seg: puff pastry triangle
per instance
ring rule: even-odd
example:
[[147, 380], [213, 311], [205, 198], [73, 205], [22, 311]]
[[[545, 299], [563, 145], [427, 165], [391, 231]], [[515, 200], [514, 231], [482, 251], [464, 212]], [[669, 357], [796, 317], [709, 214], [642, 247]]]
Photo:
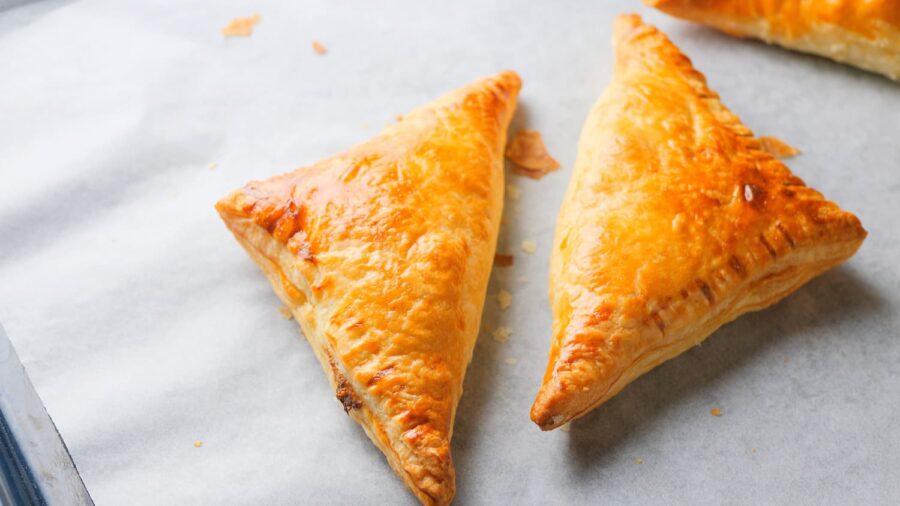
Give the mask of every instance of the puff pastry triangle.
[[712, 26], [732, 35], [753, 37], [792, 49], [819, 55], [885, 75], [895, 80], [900, 80], [900, 1], [894, 0], [643, 0], [648, 4], [674, 16]]
[[778, 301], [813, 277], [849, 258], [867, 236], [858, 219], [806, 185], [779, 161], [760, 149], [760, 142], [721, 102], [689, 60], [660, 31], [643, 23], [637, 15], [619, 16], [614, 27], [616, 62], [612, 81], [589, 115], [581, 135], [578, 158], [557, 223], [550, 272], [550, 299], [553, 313], [552, 342], [546, 373], [530, 417], [544, 430], [553, 429], [605, 402], [639, 376], [699, 343], [720, 326], [749, 311], [759, 310]]
[[476, 339], [502, 211], [503, 157], [507, 126], [515, 108], [520, 81], [514, 72], [505, 72], [461, 88], [413, 112], [371, 140], [334, 157], [261, 182], [251, 182], [215, 204], [223, 220], [267, 276], [276, 292], [291, 310], [318, 357], [346, 412], [361, 424], [372, 441], [384, 452], [390, 465], [423, 504], [449, 504], [455, 492], [455, 474], [450, 452], [452, 428], [465, 372]]

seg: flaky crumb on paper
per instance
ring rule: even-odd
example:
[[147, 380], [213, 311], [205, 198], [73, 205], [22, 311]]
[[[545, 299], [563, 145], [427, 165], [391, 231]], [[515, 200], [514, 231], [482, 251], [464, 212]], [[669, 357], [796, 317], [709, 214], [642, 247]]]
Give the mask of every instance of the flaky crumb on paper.
[[549, 173], [559, 169], [560, 165], [548, 152], [539, 132], [532, 130], [521, 130], [513, 136], [507, 147], [505, 155], [514, 164], [512, 169], [514, 173], [535, 179], [539, 179]]
[[500, 253], [496, 254], [495, 253], [494, 264], [499, 267], [511, 267], [514, 263], [514, 256], [510, 254], [498, 254]]
[[522, 241], [521, 247], [524, 252], [531, 254], [535, 253], [537, 249], [537, 245], [534, 241], [528, 240]]
[[325, 55], [327, 52], [327, 48], [320, 42], [316, 40], [312, 40], [312, 48], [315, 53], [319, 55]]
[[716, 407], [715, 407], [710, 410], [710, 414], [715, 417], [718, 417], [722, 415], [720, 408]]
[[498, 342], [506, 342], [511, 335], [512, 331], [509, 327], [503, 326], [499, 326], [492, 334], [494, 340]]
[[196, 440], [193, 444], [194, 447], [196, 448], [200, 448], [203, 446], [203, 442], [200, 440]]
[[289, 308], [284, 306], [282, 306], [278, 308], [279, 313], [281, 314], [284, 319], [291, 320], [293, 317], [293, 315]]
[[643, 460], [639, 458], [635, 458], [633, 461], [634, 464], [639, 465], [643, 463]]
[[774, 157], [780, 159], [789, 158], [800, 154], [800, 150], [797, 149], [774, 136], [761, 136], [759, 139], [762, 150], [770, 154]]
[[221, 31], [225, 37], [249, 37], [253, 32], [254, 27], [259, 23], [261, 18], [259, 14], [248, 17], [240, 17], [232, 19]]
[[517, 201], [521, 196], [521, 189], [516, 186], [509, 184], [511, 185], [507, 185], [506, 192], [507, 196], [512, 200]]
[[501, 290], [497, 295], [498, 304], [501, 310], [507, 310], [511, 305], [513, 297], [511, 293], [505, 290]]
[[210, 170], [215, 170], [218, 166], [219, 165], [215, 162], [212, 162], [208, 164], [207, 168]]

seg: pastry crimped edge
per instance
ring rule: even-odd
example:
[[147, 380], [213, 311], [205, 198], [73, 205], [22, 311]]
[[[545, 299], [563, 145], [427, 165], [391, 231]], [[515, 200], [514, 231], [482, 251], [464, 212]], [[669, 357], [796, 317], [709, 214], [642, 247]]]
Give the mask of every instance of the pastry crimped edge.
[[[573, 392], [555, 380], [553, 357], [557, 347], [565, 344], [555, 338], [551, 350], [551, 356], [541, 389], [532, 407], [531, 418], [543, 430], [551, 430], [585, 414], [607, 401], [633, 380], [662, 363], [700, 343], [719, 327], [747, 312], [762, 309], [782, 299], [812, 278], [849, 258], [861, 245], [866, 233], [856, 216], [844, 211], [792, 176], [798, 183], [795, 190], [814, 205], [825, 224], [820, 228], [791, 233], [777, 220], [750, 245], [747, 251], [739, 252], [706, 279], [699, 279], [680, 290], [681, 297], [667, 306], [651, 312], [641, 321], [639, 332], [664, 335], [667, 344], [644, 352], [623, 369], [620, 375], [612, 380], [596, 381], [580, 392]], [[780, 163], [762, 149], [759, 141], [743, 123], [721, 103], [716, 93], [707, 87], [703, 76], [680, 51], [676, 49], [660, 56], [676, 66], [699, 98], [703, 100], [720, 125], [733, 133], [746, 151], [755, 155], [760, 163], [780, 167]], [[551, 301], [554, 300], [552, 286], [562, 280], [563, 265], [558, 254], [568, 222], [578, 218], [564, 209], [574, 198], [580, 162], [578, 161], [557, 223], [551, 266]], [[666, 37], [659, 30], [642, 22], [637, 15], [623, 15], [616, 19], [614, 41], [630, 37]], [[586, 126], [579, 144], [579, 158], [592, 141], [591, 132]], [[815, 244], [816, 234], [825, 232], [829, 238], [827, 245]], [[603, 93], [590, 115], [599, 114], [607, 94]], [[560, 318], [554, 314], [554, 336], [560, 335], [561, 329], [555, 328]]]
[[[873, 19], [869, 12], [837, 15], [833, 20], [793, 20], [808, 24], [807, 29], [791, 31], [781, 20], [764, 17], [748, 18], [732, 15], [720, 7], [710, 7], [702, 4], [709, 3], [695, 0], [644, 0], [645, 4], [674, 16], [710, 26], [728, 34], [740, 37], [750, 37], [790, 49], [827, 58], [886, 76], [895, 81], [900, 81], [900, 27], [895, 22], [900, 16], [900, 3], [891, 7], [890, 0], [881, 1], [883, 19]], [[865, 24], [870, 36], [855, 28]], [[855, 0], [841, 0], [844, 4]], [[742, 0], [756, 3], [760, 0]], [[830, 5], [821, 8], [836, 8]]]
[[[251, 257], [261, 268], [278, 296], [289, 308], [301, 327], [346, 412], [363, 427], [367, 435], [386, 457], [390, 466], [419, 500], [426, 505], [450, 504], [455, 492], [455, 472], [450, 451], [450, 443], [466, 365], [471, 359], [495, 250], [503, 202], [503, 172], [502, 151], [506, 136], [506, 128], [515, 108], [521, 81], [515, 72], [507, 71], [458, 89], [409, 113], [404, 118], [404, 125], [415, 125], [416, 119], [445, 107], [455, 110], [474, 96], [493, 96], [480, 113], [495, 118], [496, 139], [494, 167], [489, 169], [493, 182], [487, 200], [489, 216], [481, 217], [492, 224], [481, 248], [467, 257], [466, 279], [463, 303], [478, 308], [471, 327], [475, 329], [463, 345], [467, 358], [460, 373], [458, 392], [448, 414], [449, 422], [445, 439], [426, 433], [415, 447], [401, 436], [398, 425], [385, 413], [380, 413], [379, 402], [368, 393], [371, 383], [363, 385], [354, 380], [354, 375], [344, 369], [336, 353], [316, 326], [313, 312], [316, 289], [308, 285], [307, 279], [316, 279], [316, 261], [298, 261], [297, 253], [272, 236], [272, 232], [259, 224], [255, 216], [247, 211], [257, 203], [252, 185], [233, 192], [215, 205], [225, 223]], [[374, 146], [396, 153], [395, 134], [398, 128], [411, 128], [399, 124], [388, 128], [378, 136], [360, 146]], [[293, 172], [266, 181], [290, 178]], [[406, 135], [401, 142], [418, 142]], [[342, 153], [333, 159], [340, 159], [347, 154]], [[475, 128], [471, 123], [464, 128]]]

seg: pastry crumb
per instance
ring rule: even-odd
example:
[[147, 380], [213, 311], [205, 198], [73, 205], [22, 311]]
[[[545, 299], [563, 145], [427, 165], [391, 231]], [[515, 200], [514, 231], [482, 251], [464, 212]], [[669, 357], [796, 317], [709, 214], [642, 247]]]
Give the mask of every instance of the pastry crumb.
[[316, 40], [312, 40], [312, 48], [315, 53], [319, 55], [325, 55], [327, 52], [327, 48], [320, 42]]
[[293, 317], [293, 315], [289, 308], [285, 307], [286, 306], [282, 306], [278, 308], [278, 310], [282, 316], [284, 318], [287, 320], [291, 320]]
[[715, 407], [710, 410], [710, 414], [715, 417], [719, 417], [723, 414], [722, 413], [720, 409], [716, 407]]
[[196, 440], [193, 444], [194, 447], [196, 448], [200, 448], [203, 446], [203, 442], [200, 440]]
[[521, 245], [522, 250], [527, 253], [532, 254], [536, 252], [537, 248], [537, 244], [533, 241], [529, 240], [524, 240]]
[[643, 460], [639, 458], [636, 458], [633, 460], [634, 464], [639, 465], [643, 463]]
[[521, 190], [517, 186], [511, 185], [507, 185], [506, 194], [511, 200], [516, 201], [521, 197]]
[[776, 158], [781, 159], [792, 157], [802, 153], [797, 149], [774, 136], [761, 136], [759, 139], [761, 145], [761, 149]]
[[510, 338], [512, 331], [509, 327], [504, 326], [500, 326], [495, 330], [494, 330], [492, 335], [494, 340], [498, 342], [506, 342]]
[[397, 114], [395, 118], [397, 122], [401, 122], [403, 119], [403, 115], [399, 114]]
[[751, 448], [751, 453], [753, 454], [757, 454], [758, 450], [758, 449], [754, 447], [755, 448]]
[[501, 289], [499, 293], [497, 294], [497, 298], [498, 304], [501, 310], [507, 310], [511, 305], [513, 296], [510, 292]]
[[219, 165], [215, 162], [212, 162], [208, 164], [207, 168], [210, 170], [215, 170], [218, 166]]
[[248, 17], [240, 17], [232, 19], [221, 31], [225, 37], [248, 37], [252, 35], [255, 26], [259, 23], [261, 18], [259, 14]]
[[506, 364], [513, 365], [517, 364], [518, 360], [515, 358], [506, 358], [505, 361]]
[[539, 132], [531, 130], [520, 130], [513, 137], [507, 147], [505, 155], [513, 164], [513, 173], [535, 179], [539, 179], [549, 173], [559, 169], [560, 165], [548, 152]]
[[514, 262], [514, 256], [511, 254], [495, 254], [494, 265], [501, 267], [508, 267], [513, 266]]

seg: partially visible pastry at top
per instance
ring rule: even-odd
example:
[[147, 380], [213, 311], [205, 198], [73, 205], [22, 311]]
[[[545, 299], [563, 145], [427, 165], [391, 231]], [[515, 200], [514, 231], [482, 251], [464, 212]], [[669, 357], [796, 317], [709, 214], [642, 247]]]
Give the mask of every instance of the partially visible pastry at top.
[[646, 4], [677, 17], [709, 25], [732, 35], [753, 37], [791, 49], [819, 55], [885, 75], [894, 80], [900, 80], [900, 1], [896, 0], [644, 0]]

